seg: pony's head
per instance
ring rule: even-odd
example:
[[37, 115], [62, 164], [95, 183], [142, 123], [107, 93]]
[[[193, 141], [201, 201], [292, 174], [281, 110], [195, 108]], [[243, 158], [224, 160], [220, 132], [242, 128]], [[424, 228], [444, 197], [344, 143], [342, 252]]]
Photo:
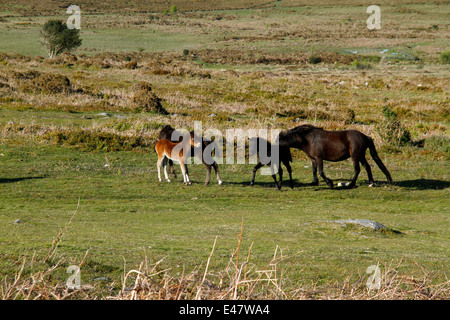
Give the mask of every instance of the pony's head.
[[192, 146], [196, 148], [201, 148], [202, 146], [202, 138], [197, 136], [194, 132], [191, 132], [190, 135], [190, 142], [191, 146]]

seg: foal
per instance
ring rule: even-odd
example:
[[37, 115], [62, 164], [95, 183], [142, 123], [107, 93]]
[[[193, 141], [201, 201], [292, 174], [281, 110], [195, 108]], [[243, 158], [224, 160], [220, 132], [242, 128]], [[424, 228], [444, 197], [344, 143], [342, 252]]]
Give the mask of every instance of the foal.
[[[277, 163], [271, 163], [265, 164], [270, 167], [272, 171], [272, 176], [275, 182], [277, 189], [280, 190], [282, 186], [282, 179], [283, 171], [280, 164], [282, 162], [288, 171], [290, 179], [290, 185], [292, 190], [294, 187], [292, 177], [292, 170], [290, 164], [292, 161], [292, 157], [289, 149], [290, 148], [278, 145], [279, 149], [279, 158]], [[260, 151], [259, 146], [260, 142], [267, 144], [267, 149], [268, 156], [270, 156], [272, 147], [271, 143], [264, 139], [259, 137], [254, 138], [250, 138], [250, 143], [256, 143], [256, 151], [259, 158]], [[254, 167], [252, 176], [251, 185], [252, 187], [254, 184], [255, 176], [257, 171], [264, 166], [259, 159], [258, 164]], [[278, 183], [277, 181], [276, 175], [274, 172], [274, 166], [278, 167], [279, 175], [280, 179]], [[251, 157], [254, 153], [249, 154]]]
[[170, 181], [167, 172], [167, 165], [168, 159], [178, 161], [180, 165], [185, 185], [190, 185], [191, 183], [188, 176], [187, 159], [190, 155], [191, 148], [195, 146], [194, 140], [195, 136], [191, 134], [189, 139], [183, 139], [183, 141], [176, 143], [170, 141], [166, 139], [162, 139], [157, 142], [155, 146], [156, 151], [158, 156], [157, 166], [158, 172], [158, 178], [161, 182], [161, 172], [160, 174], [161, 165], [163, 165], [165, 178], [169, 183]]
[[[207, 173], [204, 185], [208, 185], [210, 181], [211, 175], [211, 167], [213, 167], [215, 171], [218, 184], [222, 186], [222, 181], [219, 174], [218, 165], [215, 161], [211, 164], [206, 163], [204, 160], [203, 152], [207, 146], [214, 142], [202, 138], [202, 143], [201, 148], [202, 146], [201, 159], [202, 163], [205, 165]], [[177, 141], [172, 139], [172, 135], [175, 129], [169, 125], [165, 125], [161, 130], [159, 134], [159, 139], [165, 139], [169, 140], [173, 142], [178, 142], [182, 141], [182, 137]], [[173, 162], [169, 158], [169, 165], [171, 174], [176, 178], [176, 174], [173, 167]], [[191, 152], [191, 156], [196, 154], [192, 148]], [[191, 131], [191, 135], [194, 133]]]

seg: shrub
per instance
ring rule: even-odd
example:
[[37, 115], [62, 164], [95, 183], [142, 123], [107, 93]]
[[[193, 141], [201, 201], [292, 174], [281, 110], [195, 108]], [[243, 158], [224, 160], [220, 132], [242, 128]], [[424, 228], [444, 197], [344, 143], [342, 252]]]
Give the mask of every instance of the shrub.
[[61, 129], [63, 130], [54, 131], [47, 133], [44, 137], [45, 139], [53, 141], [57, 144], [65, 146], [71, 146], [80, 148], [86, 151], [103, 151], [107, 152], [124, 150], [127, 151], [147, 146], [147, 144], [141, 136], [133, 136], [119, 135], [114, 133], [81, 129]]
[[177, 12], [177, 7], [174, 5], [172, 5], [169, 10], [170, 14], [171, 12], [172, 14]]
[[356, 60], [354, 60], [351, 65], [353, 68], [362, 70], [366, 69], [370, 69], [371, 68], [371, 64], [369, 63], [363, 62]]
[[133, 108], [135, 112], [156, 112], [162, 114], [169, 114], [163, 107], [161, 103], [161, 99], [155, 94], [152, 91], [151, 85], [145, 82], [140, 82], [132, 87], [134, 94], [132, 100]]
[[63, 75], [50, 73], [41, 73], [37, 71], [34, 70], [22, 73], [18, 72], [13, 72], [10, 77], [17, 82], [17, 90], [24, 92], [32, 92], [52, 94], [67, 92], [70, 92], [71, 88], [71, 84], [69, 79]]
[[382, 138], [389, 146], [394, 147], [400, 147], [408, 145], [412, 143], [410, 132], [404, 128], [398, 118], [397, 113], [387, 106], [388, 107], [383, 107], [382, 112], [385, 119], [382, 123], [377, 125], [376, 128], [377, 131]]
[[445, 154], [450, 155], [450, 140], [448, 137], [444, 136], [431, 136], [425, 140], [424, 147], [425, 149], [435, 151], [441, 152]]
[[313, 55], [310, 56], [308, 60], [310, 64], [317, 64], [321, 62], [322, 62], [322, 58], [313, 54]]
[[440, 63], [445, 64], [449, 64], [450, 62], [450, 51], [445, 51], [440, 54], [439, 59]]

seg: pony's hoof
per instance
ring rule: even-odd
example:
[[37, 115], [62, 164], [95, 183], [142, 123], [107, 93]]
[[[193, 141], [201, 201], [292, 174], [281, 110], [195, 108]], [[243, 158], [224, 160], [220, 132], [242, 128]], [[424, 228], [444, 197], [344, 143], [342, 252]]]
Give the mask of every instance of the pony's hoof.
[[218, 183], [220, 185], [224, 184], [223, 183], [222, 180], [219, 180]]
[[169, 179], [167, 179], [167, 182], [170, 183], [172, 181]]
[[318, 181], [314, 181], [310, 183], [310, 186], [318, 186], [319, 184], [319, 182]]
[[349, 187], [351, 183], [349, 182], [339, 182], [337, 186], [340, 187]]

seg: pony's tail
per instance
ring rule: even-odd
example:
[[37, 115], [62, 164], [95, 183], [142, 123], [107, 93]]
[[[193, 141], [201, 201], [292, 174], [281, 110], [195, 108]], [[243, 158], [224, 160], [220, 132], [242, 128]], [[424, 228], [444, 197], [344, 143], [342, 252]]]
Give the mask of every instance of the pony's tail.
[[385, 175], [386, 176], [389, 183], [392, 184], [392, 178], [389, 172], [379, 157], [377, 152], [375, 148], [374, 142], [373, 142], [372, 138], [368, 137], [370, 153], [373, 159], [381, 170]]

